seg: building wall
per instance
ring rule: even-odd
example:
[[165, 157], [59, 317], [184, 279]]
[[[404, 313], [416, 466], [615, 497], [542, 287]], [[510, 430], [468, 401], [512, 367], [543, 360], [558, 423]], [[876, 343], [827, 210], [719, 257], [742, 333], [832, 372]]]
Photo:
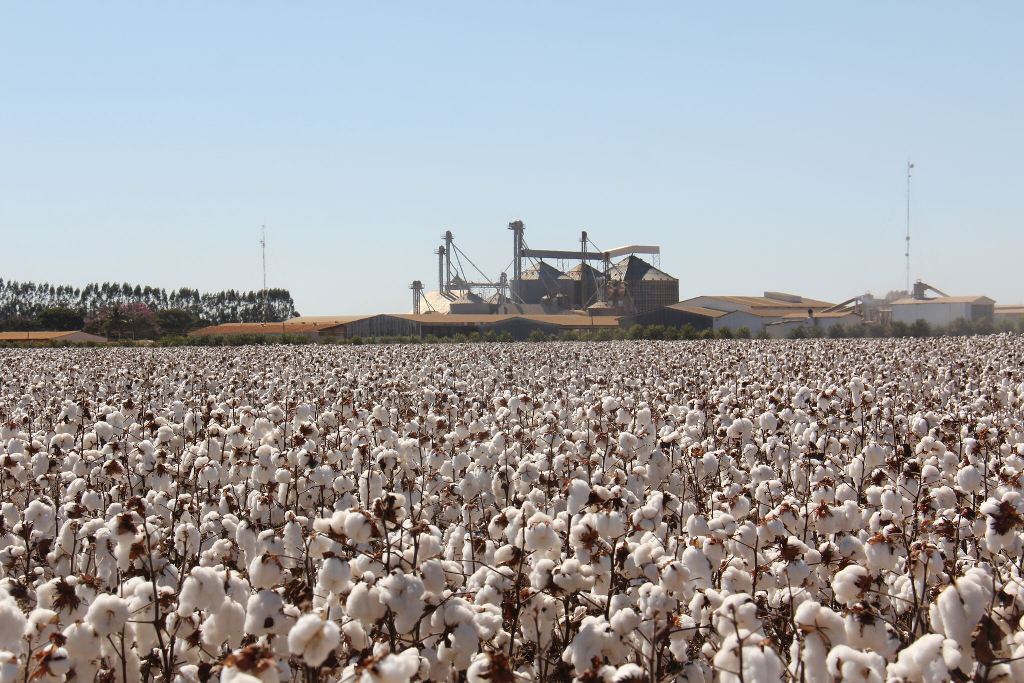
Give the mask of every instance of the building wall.
[[655, 325], [677, 328], [681, 328], [688, 324], [697, 330], [712, 329], [714, 318], [704, 316], [667, 307], [663, 307], [652, 311], [632, 315], [622, 319], [621, 325], [627, 328], [637, 324], [642, 326]]
[[805, 319], [795, 320], [789, 320], [776, 324], [766, 325], [765, 328], [770, 336], [774, 338], [783, 338], [788, 337], [790, 333], [798, 328], [814, 326], [818, 328], [822, 334], [827, 334], [832, 327], [839, 324], [845, 327], [857, 325], [863, 322], [861, 316], [854, 314], [838, 317], [816, 318], [812, 320]]
[[77, 331], [70, 334], [59, 338], [60, 341], [73, 342], [103, 342], [107, 341], [104, 337], [82, 331]]
[[756, 335], [763, 331], [766, 324], [777, 320], [780, 318], [767, 318], [759, 316], [740, 310], [735, 310], [715, 319], [713, 326], [714, 330], [728, 329], [733, 333], [737, 332], [740, 328], [745, 327], [750, 331], [751, 335]]
[[[359, 320], [322, 332], [320, 336], [327, 336], [324, 332], [332, 332], [341, 328], [341, 335], [344, 339], [357, 337], [364, 338], [410, 336], [420, 336], [421, 328], [419, 322], [389, 315], [379, 315]], [[335, 332], [334, 336], [338, 336]]]
[[968, 303], [923, 302], [902, 304], [896, 302], [892, 306], [892, 322], [902, 322], [910, 325], [920, 319], [932, 326], [945, 326], [961, 318], [972, 319], [972, 305]]
[[659, 309], [678, 302], [679, 290], [678, 280], [638, 280], [636, 281], [627, 281], [627, 294], [636, 313], [643, 313]]

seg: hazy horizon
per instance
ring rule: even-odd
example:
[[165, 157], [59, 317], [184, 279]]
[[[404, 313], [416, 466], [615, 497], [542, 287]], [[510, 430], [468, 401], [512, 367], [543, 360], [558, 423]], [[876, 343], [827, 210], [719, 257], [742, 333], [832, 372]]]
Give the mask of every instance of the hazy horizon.
[[726, 6], [573, 4], [509, 6], [466, 3], [397, 6], [328, 4], [6, 5], [0, 8], [0, 94], [0, 232], [7, 257], [0, 278], [78, 285], [110, 281], [211, 290], [260, 288], [260, 225], [267, 225], [268, 286], [288, 288], [302, 315], [407, 311], [413, 278], [436, 289], [436, 247], [447, 228], [474, 261], [494, 278], [511, 260], [510, 219], [523, 219], [529, 246], [573, 250], [583, 228], [602, 249], [635, 242], [662, 246], [661, 268], [680, 279], [680, 297], [786, 291], [836, 302], [868, 290], [879, 296], [904, 287], [905, 165], [913, 159], [911, 274], [951, 294], [984, 294], [1003, 304], [1024, 303], [1016, 268], [1024, 243], [1022, 43], [1017, 35], [1024, 16], [1020, 3], [900, 5], [873, 2], [854, 5], [736, 3]]

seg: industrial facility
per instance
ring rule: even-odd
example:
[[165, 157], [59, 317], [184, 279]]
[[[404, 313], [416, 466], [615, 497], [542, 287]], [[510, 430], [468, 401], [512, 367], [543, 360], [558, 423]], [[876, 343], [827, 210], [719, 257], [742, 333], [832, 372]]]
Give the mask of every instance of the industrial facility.
[[[892, 321], [910, 324], [922, 319], [932, 326], [946, 326], [959, 319], [971, 321], [985, 320], [992, 321], [994, 317], [995, 302], [990, 298], [978, 295], [970, 296], [950, 296], [932, 286], [919, 280], [914, 283], [912, 296], [890, 302]], [[935, 296], [928, 296], [931, 291]]]
[[[426, 291], [422, 281], [416, 280], [409, 286], [413, 293], [413, 314], [471, 314], [475, 315], [556, 314], [599, 316], [618, 316], [642, 313], [675, 303], [679, 297], [679, 280], [657, 268], [660, 246], [633, 244], [606, 250], [596, 247], [585, 230], [581, 233], [578, 249], [566, 250], [529, 247], [526, 241], [524, 222], [517, 220], [507, 224], [512, 236], [511, 278], [505, 271], [496, 278], [487, 276], [457, 244], [451, 230], [442, 235], [443, 242], [434, 252], [438, 257], [438, 290]], [[655, 256], [655, 264], [646, 261], [637, 254]]]
[[299, 335], [317, 339], [445, 336], [491, 333], [522, 340], [537, 332], [552, 334], [653, 326], [709, 332], [787, 337], [810, 327], [820, 334], [829, 334], [837, 326], [912, 324], [921, 319], [934, 327], [946, 327], [958, 320], [1024, 319], [1024, 307], [995, 308], [992, 300], [983, 296], [952, 296], [918, 280], [909, 297], [879, 299], [865, 292], [837, 304], [790, 293], [766, 291], [760, 296], [702, 295], [679, 301], [679, 280], [660, 269], [660, 246], [631, 244], [611, 249], [598, 248], [584, 230], [575, 249], [532, 248], [527, 242], [524, 222], [517, 220], [507, 224], [512, 236], [512, 257], [508, 268], [495, 277], [487, 275], [459, 245], [451, 231], [445, 231], [436, 250], [437, 288], [428, 290], [421, 279], [411, 283], [412, 309], [411, 313], [300, 317], [278, 323], [232, 323], [202, 328], [191, 333], [198, 336], [267, 335]]

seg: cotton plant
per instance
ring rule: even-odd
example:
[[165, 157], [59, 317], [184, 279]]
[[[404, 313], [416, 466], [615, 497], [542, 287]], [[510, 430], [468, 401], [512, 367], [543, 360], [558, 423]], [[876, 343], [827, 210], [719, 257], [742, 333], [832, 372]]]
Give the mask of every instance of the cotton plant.
[[1006, 335], [956, 340], [857, 340], [513, 345], [341, 346], [0, 351], [0, 568], [0, 680], [309, 681], [583, 680], [592, 681], [944, 680], [1022, 677], [1024, 594], [1018, 560], [1024, 531], [1024, 383], [1013, 363], [1023, 342]]

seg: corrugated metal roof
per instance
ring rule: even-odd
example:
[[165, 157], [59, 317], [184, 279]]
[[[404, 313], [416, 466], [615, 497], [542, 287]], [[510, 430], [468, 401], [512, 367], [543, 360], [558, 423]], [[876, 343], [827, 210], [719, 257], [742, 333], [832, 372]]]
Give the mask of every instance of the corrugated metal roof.
[[[813, 318], [841, 318], [853, 315], [853, 316], [862, 317], [854, 311], [846, 310], [845, 311], [815, 312]], [[805, 312], [803, 313], [790, 313], [782, 317], [786, 320], [796, 320], [807, 319], [808, 317]]]
[[427, 325], [477, 325], [496, 324], [515, 319], [519, 319], [560, 326], [594, 326], [611, 327], [618, 326], [618, 318], [614, 316], [590, 316], [583, 314], [454, 314], [402, 314], [394, 316]]
[[306, 316], [290, 319], [283, 322], [261, 323], [227, 323], [201, 328], [189, 334], [198, 336], [227, 335], [268, 334], [306, 334], [322, 331], [372, 317], [376, 314], [365, 314], [350, 316]]
[[985, 304], [994, 304], [995, 301], [985, 296], [976, 295], [970, 296], [959, 296], [937, 297], [924, 299], [904, 298], [891, 302], [891, 305], [930, 304], [980, 303]]
[[566, 271], [561, 277], [561, 279], [579, 280], [585, 277], [589, 279], [594, 278], [603, 278], [603, 273], [589, 264], [581, 263]]
[[[64, 337], [80, 333], [76, 330], [70, 331], [10, 331], [0, 332], [0, 341], [43, 341], [58, 340]], [[95, 336], [98, 340], [103, 338], [95, 335], [88, 336]]]
[[994, 310], [995, 314], [1010, 315], [1014, 315], [1019, 314], [1024, 315], [1024, 305], [1006, 305], [1004, 306], [995, 306]]
[[640, 258], [630, 255], [609, 268], [609, 275], [612, 279], [628, 281], [637, 281], [641, 280], [650, 281], [654, 280], [667, 281], [677, 281], [675, 278]]
[[524, 280], [551, 279], [557, 279], [563, 275], [561, 271], [542, 260], [523, 271], [521, 278]]
[[[310, 324], [317, 325], [319, 330], [372, 317], [377, 314], [363, 314], [361, 315], [335, 316], [301, 316], [284, 321], [285, 324]], [[279, 323], [267, 323], [270, 324], [281, 324]]]
[[705, 317], [718, 318], [725, 314], [725, 312], [688, 304], [681, 302], [667, 307], [675, 310]]
[[739, 305], [754, 308], [792, 309], [823, 308], [829, 308], [835, 304], [828, 302], [806, 298], [802, 298], [801, 302], [791, 302], [759, 296], [706, 295], [700, 298], [718, 299]]

